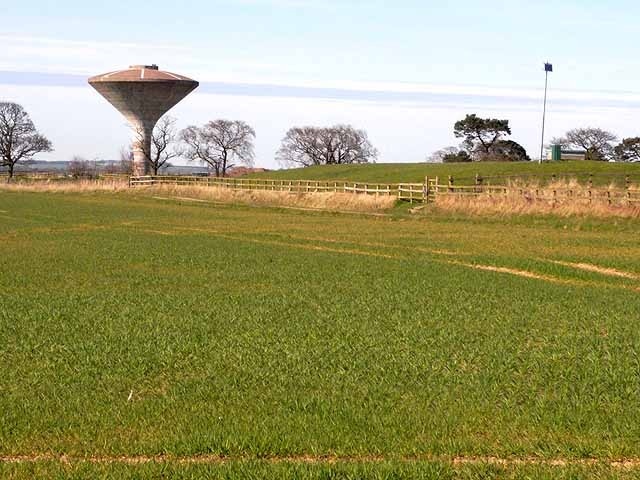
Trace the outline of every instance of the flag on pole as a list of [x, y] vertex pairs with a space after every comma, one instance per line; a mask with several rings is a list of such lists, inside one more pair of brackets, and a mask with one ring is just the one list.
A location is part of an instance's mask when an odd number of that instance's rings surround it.
[[549, 63], [545, 63], [545, 72], [553, 72], [553, 65]]

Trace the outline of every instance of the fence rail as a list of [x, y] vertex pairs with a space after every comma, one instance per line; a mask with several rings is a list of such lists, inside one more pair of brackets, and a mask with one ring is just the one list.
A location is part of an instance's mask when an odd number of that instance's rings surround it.
[[561, 188], [553, 186], [523, 187], [485, 184], [478, 181], [476, 185], [455, 185], [452, 176], [445, 185], [440, 183], [438, 177], [425, 179], [424, 183], [371, 183], [340, 181], [283, 180], [205, 177], [191, 176], [141, 176], [129, 178], [129, 184], [133, 187], [159, 185], [188, 185], [216, 187], [237, 190], [260, 190], [286, 192], [294, 194], [307, 193], [345, 193], [365, 195], [377, 195], [392, 196], [404, 201], [422, 203], [437, 202], [439, 198], [507, 197], [518, 197], [528, 202], [539, 201], [548, 201], [556, 203], [576, 202], [591, 203], [605, 203], [611, 205], [626, 205], [633, 206], [640, 205], [640, 189], [635, 189], [627, 182], [624, 188], [595, 188], [590, 181], [584, 186]]
[[141, 176], [139, 177], [131, 177], [129, 181], [130, 186], [174, 185], [208, 186], [238, 190], [257, 190], [276, 191], [292, 193], [343, 193], [392, 196], [411, 202], [427, 202], [430, 195], [429, 188], [435, 185], [435, 180], [429, 180], [424, 183], [372, 183], [341, 181], [282, 180], [230, 178], [203, 177], [193, 176]]

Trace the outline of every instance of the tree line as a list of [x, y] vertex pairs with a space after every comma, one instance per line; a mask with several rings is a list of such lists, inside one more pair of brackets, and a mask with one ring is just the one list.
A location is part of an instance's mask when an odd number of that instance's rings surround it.
[[[504, 138], [512, 134], [508, 119], [481, 118], [474, 114], [469, 114], [464, 119], [457, 121], [454, 125], [454, 134], [456, 138], [461, 138], [462, 142], [459, 147], [446, 147], [433, 153], [427, 161], [450, 163], [480, 161], [527, 161], [531, 160], [524, 147], [517, 142]], [[616, 135], [603, 129], [592, 127], [571, 129], [562, 137], [554, 137], [548, 146], [559, 145], [563, 149], [574, 149], [584, 151], [586, 160], [631, 162], [640, 161], [640, 137], [623, 138], [619, 143]]]
[[[170, 116], [164, 116], [156, 123], [151, 137], [150, 148], [142, 141], [144, 134], [142, 130], [134, 132], [134, 142], [131, 148], [122, 148], [119, 170], [131, 174], [133, 163], [133, 149], [138, 149], [142, 152], [151, 171], [156, 175], [163, 168], [169, 166], [172, 159], [180, 157], [208, 166], [216, 176], [223, 177], [236, 165], [252, 166], [254, 161], [254, 141], [257, 133], [245, 121], [220, 119], [208, 122], [200, 126], [191, 125], [182, 130], [176, 129], [176, 119]], [[364, 163], [375, 161], [378, 153], [369, 140], [366, 132], [347, 125], [337, 125], [332, 127], [293, 127], [285, 135], [276, 156], [280, 164], [285, 167], [333, 164]], [[52, 143], [38, 132], [23, 107], [12, 102], [0, 102], [0, 167], [5, 167], [11, 179], [17, 164], [27, 162], [39, 153], [52, 151]], [[76, 156], [69, 162], [69, 171], [74, 176], [90, 176], [95, 169], [88, 161]]]
[[[154, 176], [173, 159], [179, 157], [208, 166], [216, 176], [223, 177], [236, 165], [252, 166], [254, 161], [254, 143], [256, 136], [254, 129], [244, 121], [222, 119], [210, 121], [200, 126], [191, 125], [181, 130], [177, 130], [175, 117], [163, 116], [153, 130], [150, 149], [144, 146], [142, 131], [135, 131], [134, 147], [142, 151]], [[293, 127], [286, 133], [276, 154], [276, 158], [283, 167], [306, 167], [315, 165], [348, 164], [375, 162], [379, 154], [369, 139], [367, 133], [350, 125], [337, 125], [330, 127]], [[507, 119], [481, 118], [474, 113], [454, 123], [453, 134], [462, 141], [458, 147], [447, 147], [433, 153], [427, 160], [434, 162], [509, 161], [529, 161], [530, 157], [523, 146], [508, 138], [512, 132]], [[53, 151], [51, 142], [37, 131], [28, 114], [21, 105], [10, 102], [0, 102], [0, 167], [4, 167], [11, 179], [17, 164], [31, 160], [38, 153]], [[570, 130], [565, 136], [552, 139], [551, 144], [584, 150], [587, 160], [640, 161], [640, 137], [623, 138], [618, 144], [616, 135], [601, 129], [589, 127]], [[131, 149], [121, 151], [121, 169], [129, 174], [132, 168], [133, 155]], [[86, 162], [75, 156], [69, 167], [74, 175], [83, 176], [87, 169]]]
[[[189, 126], [179, 132], [175, 129], [175, 119], [166, 115], [158, 123], [153, 131], [150, 152], [144, 152], [151, 169], [155, 175], [171, 158], [182, 157], [209, 167], [217, 177], [224, 177], [230, 169], [239, 164], [252, 167], [254, 160], [254, 141], [257, 133], [245, 121], [217, 120], [208, 122], [201, 126]], [[275, 157], [281, 165], [304, 167], [314, 165], [360, 163], [374, 161], [377, 157], [377, 151], [368, 139], [366, 132], [347, 125], [338, 125], [331, 127], [322, 128], [314, 127], [293, 127], [286, 134]], [[142, 139], [142, 132], [138, 132], [138, 138]]]

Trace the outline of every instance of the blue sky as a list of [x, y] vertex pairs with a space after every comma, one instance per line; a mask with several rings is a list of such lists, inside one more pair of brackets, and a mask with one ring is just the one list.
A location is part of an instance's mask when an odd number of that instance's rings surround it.
[[[23, 102], [40, 128], [53, 140], [56, 151], [45, 158], [65, 159], [76, 153], [91, 157], [114, 157], [130, 135], [117, 113], [84, 83], [84, 77], [140, 63], [158, 63], [159, 67], [201, 80], [201, 87], [171, 112], [182, 126], [217, 118], [242, 118], [257, 128], [257, 164], [274, 168], [273, 155], [287, 128], [299, 122], [314, 124], [345, 122], [366, 129], [381, 152], [381, 161], [421, 161], [433, 150], [456, 142], [451, 131], [453, 121], [469, 112], [511, 119], [514, 139], [524, 144], [533, 156], [538, 149], [544, 60], [553, 61], [556, 70], [551, 78], [549, 135], [559, 135], [570, 127], [592, 125], [612, 129], [622, 136], [639, 134], [640, 70], [636, 20], [640, 15], [640, 3], [628, 1], [459, 1], [454, 3], [406, 0], [387, 1], [225, 0], [170, 2], [99, 1], [44, 1], [2, 2], [0, 14], [0, 99]], [[68, 112], [63, 125], [59, 120], [60, 108]]]

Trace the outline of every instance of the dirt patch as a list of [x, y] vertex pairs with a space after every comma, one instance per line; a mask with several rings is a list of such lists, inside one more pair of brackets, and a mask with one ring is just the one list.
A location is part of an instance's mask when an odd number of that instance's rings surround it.
[[467, 263], [456, 261], [447, 261], [446, 264], [461, 266], [478, 270], [500, 273], [549, 282], [552, 283], [582, 287], [609, 288], [614, 288], [636, 292], [640, 292], [640, 287], [635, 286], [611, 284], [611, 283], [585, 281], [581, 280], [561, 278], [523, 270], [487, 265]]
[[587, 263], [577, 263], [561, 261], [549, 260], [551, 262], [555, 264], [590, 272], [596, 273], [608, 276], [630, 279], [635, 280], [640, 280], [640, 275], [634, 273], [623, 271], [617, 269], [599, 266]]
[[448, 262], [448, 263], [484, 271], [487, 271], [501, 273], [518, 276], [526, 278], [541, 280], [556, 283], [562, 283], [567, 284], [574, 283], [573, 281], [552, 276], [539, 274], [525, 270], [514, 269], [512, 268], [478, 264], [474, 264], [454, 261]]
[[179, 232], [171, 231], [166, 231], [150, 229], [136, 229], [137, 232], [149, 233], [157, 235], [166, 236], [177, 236]]

